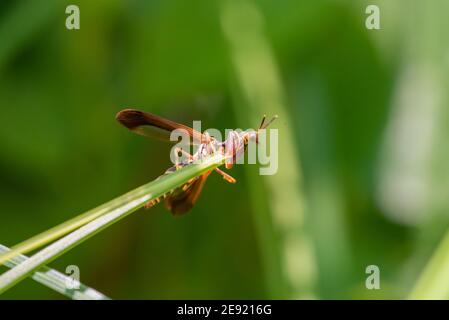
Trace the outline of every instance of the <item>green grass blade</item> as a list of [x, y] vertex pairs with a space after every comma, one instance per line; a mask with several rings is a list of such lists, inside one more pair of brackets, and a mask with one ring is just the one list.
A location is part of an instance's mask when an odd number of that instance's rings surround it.
[[109, 211], [119, 206], [128, 199], [132, 197], [133, 194], [139, 194], [146, 189], [147, 185], [144, 185], [119, 197], [114, 199], [69, 220], [28, 239], [14, 246], [11, 251], [6, 254], [0, 256], [0, 264], [12, 258], [14, 255], [26, 253], [39, 248], [51, 242], [92, 221], [103, 215]]
[[448, 231], [425, 268], [418, 280], [409, 297], [409, 299], [436, 300], [449, 299], [449, 233]]
[[[79, 282], [79, 289], [67, 289], [67, 283], [72, 280], [70, 277], [46, 266], [44, 266], [32, 274], [31, 278], [37, 282], [55, 291], [60, 293], [73, 300], [110, 300], [110, 298], [99, 292]], [[27, 256], [20, 255], [4, 263], [9, 268], [13, 268], [29, 259]], [[0, 244], [0, 253], [9, 252], [11, 249]]]
[[[10, 259], [16, 255], [26, 253], [39, 248], [53, 241], [90, 222], [103, 215], [113, 208], [118, 206], [130, 194], [126, 194], [122, 196], [106, 203], [102, 205], [65, 222], [22, 242], [14, 246], [10, 252], [0, 256], [0, 264]], [[131, 192], [139, 191], [136, 189]]]
[[19, 254], [23, 254], [39, 248], [49, 243], [58, 239], [76, 229], [94, 220], [108, 212], [120, 206], [124, 203], [133, 199], [137, 195], [148, 193], [147, 190], [151, 182], [127, 193], [82, 214], [35, 236], [12, 247], [12, 250], [6, 254], [0, 255], [0, 264], [2, 264]]
[[[256, 3], [250, 0], [223, 0], [221, 10], [222, 29], [228, 42], [230, 55], [233, 63], [236, 81], [238, 85], [235, 96], [237, 101], [233, 103], [237, 116], [243, 118], [242, 123], [258, 124], [265, 113], [270, 117], [277, 114], [279, 119], [273, 126], [279, 130], [278, 163], [278, 171], [273, 175], [263, 178], [264, 185], [260, 185], [260, 177], [255, 177], [256, 173], [249, 175], [250, 190], [252, 205], [256, 214], [255, 221], [260, 244], [267, 287], [271, 298], [312, 298], [317, 271], [311, 242], [305, 231], [304, 196], [302, 189], [302, 174], [287, 108], [284, 89], [271, 45], [263, 30], [264, 18]], [[260, 195], [265, 193], [271, 202], [264, 204]]]
[[[147, 202], [158, 197], [183, 184], [189, 180], [223, 164], [224, 160], [223, 155], [216, 155], [205, 159], [199, 164], [193, 164], [185, 167], [171, 174], [162, 176], [157, 179], [122, 196], [110, 202], [111, 204], [110, 208], [98, 207], [106, 210], [106, 213], [53, 243], [40, 251], [16, 267], [6, 272], [0, 276], [0, 293], [5, 291], [16, 283], [23, 279], [32, 272], [51, 261], [105, 228], [116, 222], [140, 208]], [[95, 211], [90, 214], [96, 215]]]

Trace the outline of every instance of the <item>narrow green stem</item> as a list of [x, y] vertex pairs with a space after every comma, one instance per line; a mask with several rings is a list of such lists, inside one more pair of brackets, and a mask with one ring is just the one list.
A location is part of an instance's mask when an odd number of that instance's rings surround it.
[[[78, 289], [71, 289], [67, 284], [73, 283], [73, 279], [66, 275], [48, 267], [44, 266], [32, 274], [31, 278], [37, 282], [55, 291], [60, 293], [73, 300], [110, 300], [110, 298], [94, 289], [87, 286], [82, 283], [78, 282]], [[29, 259], [26, 255], [20, 255], [4, 263], [9, 268], [13, 268], [16, 266]], [[9, 248], [0, 244], [0, 253], [10, 252]]]
[[139, 191], [139, 189], [145, 189], [146, 185], [110, 201], [100, 206], [88, 211], [65, 222], [28, 239], [12, 247], [12, 250], [7, 253], [0, 256], [0, 264], [1, 264], [18, 254], [26, 253], [39, 248], [53, 241], [90, 222], [103, 215], [112, 209], [117, 207], [134, 193]]
[[[19, 254], [23, 254], [41, 247], [49, 243], [94, 220], [108, 212], [123, 205], [125, 203], [134, 199], [137, 195], [148, 194], [149, 187], [151, 189], [153, 182], [151, 182], [127, 193], [103, 204], [95, 208], [77, 216], [65, 222], [28, 239], [12, 247], [10, 252], [0, 255], [0, 264], [2, 264]], [[159, 185], [161, 179], [157, 179]]]
[[[101, 206], [97, 210], [105, 212], [99, 217], [53, 243], [40, 251], [16, 267], [6, 272], [0, 276], [0, 294], [24, 278], [33, 271], [48, 263], [69, 250], [110, 225], [116, 222], [140, 208], [147, 202], [156, 198], [185, 183], [189, 180], [221, 165], [224, 161], [223, 155], [215, 155], [203, 160], [201, 163], [187, 166], [171, 174], [165, 175], [110, 202], [110, 207]], [[94, 210], [91, 215], [97, 216], [97, 212]]]

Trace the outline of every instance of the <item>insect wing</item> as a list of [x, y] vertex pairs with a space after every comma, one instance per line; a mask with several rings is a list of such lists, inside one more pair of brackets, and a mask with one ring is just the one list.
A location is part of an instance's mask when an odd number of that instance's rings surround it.
[[141, 135], [155, 139], [167, 141], [170, 141], [170, 135], [173, 130], [180, 129], [185, 131], [189, 136], [193, 138], [193, 143], [196, 144], [203, 142], [203, 135], [199, 132], [187, 126], [158, 116], [151, 113], [133, 109], [126, 109], [121, 111], [116, 115], [116, 119], [124, 126], [134, 132]]
[[212, 172], [210, 171], [184, 185], [177, 190], [174, 191], [173, 194], [168, 197], [165, 202], [167, 209], [171, 211], [173, 215], [180, 215], [185, 213], [189, 211], [194, 205], [198, 199], [200, 194], [209, 175]]

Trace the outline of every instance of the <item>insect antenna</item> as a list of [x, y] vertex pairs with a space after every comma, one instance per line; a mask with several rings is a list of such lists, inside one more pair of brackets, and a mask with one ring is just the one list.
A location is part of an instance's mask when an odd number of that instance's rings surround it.
[[[276, 115], [271, 119], [271, 120], [259, 128], [261, 129], [265, 129], [274, 121], [279, 117]], [[265, 117], [264, 118], [265, 120]]]
[[264, 123], [266, 119], [266, 116], [265, 113], [260, 124], [259, 129], [263, 128]]

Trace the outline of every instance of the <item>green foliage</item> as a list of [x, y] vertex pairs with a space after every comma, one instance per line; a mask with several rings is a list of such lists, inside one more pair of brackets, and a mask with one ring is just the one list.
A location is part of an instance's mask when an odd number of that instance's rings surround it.
[[[446, 242], [431, 256], [448, 227], [448, 156], [447, 59], [448, 1], [378, 0], [381, 11], [381, 30], [367, 30], [364, 26], [368, 1], [280, 1], [250, 0], [261, 18], [255, 22], [243, 17], [234, 32], [243, 38], [256, 29], [258, 38], [239, 43], [248, 50], [239, 69], [235, 61], [235, 50], [222, 25], [223, 5], [233, 1], [183, 0], [157, 1], [42, 1], [32, 0], [0, 3], [0, 243], [11, 246], [38, 233], [43, 244], [85, 225], [86, 220], [71, 220], [76, 213], [92, 208], [159, 176], [169, 165], [169, 146], [134, 136], [119, 126], [114, 119], [116, 112], [128, 106], [144, 109], [188, 125], [193, 120], [202, 120], [203, 128], [255, 128], [263, 114], [285, 112], [273, 127], [290, 134], [280, 136], [289, 155], [281, 176], [259, 177], [256, 166], [236, 166], [231, 173], [239, 183], [230, 186], [212, 174], [193, 212], [175, 220], [160, 206], [140, 215], [133, 215], [52, 262], [51, 268], [62, 270], [73, 262], [80, 266], [83, 281], [113, 298], [227, 298], [312, 297], [335, 299], [407, 298], [418, 279], [412, 298], [445, 297]], [[27, 280], [0, 296], [4, 298], [59, 298], [57, 294]], [[64, 7], [70, 3], [81, 6], [81, 30], [66, 30]], [[372, 264], [380, 266], [381, 290], [365, 289], [365, 267]], [[304, 223], [300, 227], [280, 229], [279, 221], [290, 214]], [[40, 232], [66, 220], [71, 227], [48, 236]], [[263, 50], [251, 52], [251, 46], [263, 39]], [[266, 99], [275, 87], [280, 93], [275, 100]], [[245, 80], [243, 69], [250, 66], [251, 81]], [[295, 179], [278, 184], [280, 177], [290, 178], [289, 171]], [[284, 260], [287, 251], [300, 259]]]
[[[109, 298], [97, 291], [87, 286], [82, 283], [78, 282], [76, 288], [68, 288], [66, 284], [72, 284], [74, 280], [66, 275], [45, 266], [31, 274], [31, 278], [37, 282], [60, 293], [73, 300], [109, 300]], [[13, 268], [29, 259], [29, 258], [23, 255], [19, 255], [4, 264], [9, 268]], [[0, 253], [2, 254], [10, 251], [10, 249], [0, 244]]]

